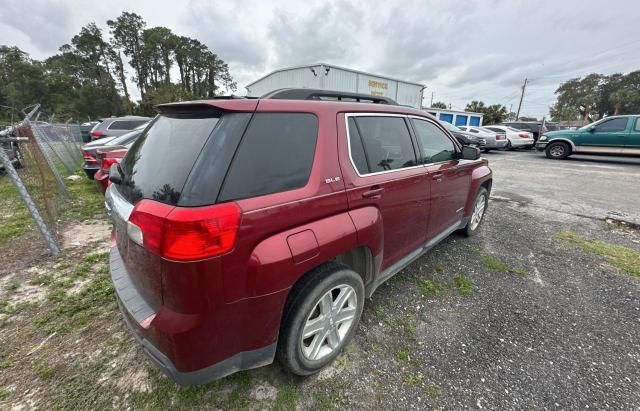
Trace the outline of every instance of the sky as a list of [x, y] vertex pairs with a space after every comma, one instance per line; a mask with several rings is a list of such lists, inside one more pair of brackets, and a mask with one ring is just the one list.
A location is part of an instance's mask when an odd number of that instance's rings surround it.
[[424, 104], [428, 106], [433, 92], [435, 101], [442, 101], [457, 109], [463, 109], [470, 100], [480, 100], [488, 104], [502, 104], [516, 111], [523, 81], [529, 79], [520, 115], [539, 117], [548, 115], [548, 107], [555, 101], [554, 92], [561, 82], [593, 72], [608, 74], [640, 70], [640, 4], [638, 0], [580, 1], [576, 0], [534, 1], [500, 0], [416, 1], [412, 0], [362, 1], [327, 0], [281, 1], [154, 0], [91, 2], [72, 0], [29, 0], [27, 11], [24, 0], [2, 0], [0, 6], [0, 44], [14, 45], [29, 53], [33, 59], [43, 59], [54, 54], [78, 32], [83, 25], [94, 22], [109, 36], [105, 21], [116, 18], [124, 10], [141, 14], [148, 26], [166, 26], [175, 33], [198, 39], [229, 64], [231, 73], [239, 86], [236, 94], [245, 94], [244, 86], [278, 68], [322, 62], [419, 83], [426, 85]]

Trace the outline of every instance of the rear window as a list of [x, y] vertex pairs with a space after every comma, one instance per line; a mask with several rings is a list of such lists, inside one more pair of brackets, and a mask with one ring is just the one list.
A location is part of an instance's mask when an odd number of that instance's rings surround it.
[[285, 191], [303, 187], [307, 183], [312, 167], [318, 132], [318, 121], [315, 115], [307, 113], [255, 113], [233, 159], [219, 197], [219, 201], [227, 201]]
[[145, 120], [118, 120], [111, 123], [108, 127], [109, 130], [131, 130], [147, 122], [146, 118]]
[[121, 165], [123, 176], [123, 182], [118, 187], [118, 191], [133, 204], [143, 198], [153, 199], [165, 203], [174, 205], [178, 204], [181, 192], [197, 157], [220, 119], [220, 112], [209, 112], [196, 115], [178, 115], [174, 116], [164, 115], [158, 116], [134, 143]]

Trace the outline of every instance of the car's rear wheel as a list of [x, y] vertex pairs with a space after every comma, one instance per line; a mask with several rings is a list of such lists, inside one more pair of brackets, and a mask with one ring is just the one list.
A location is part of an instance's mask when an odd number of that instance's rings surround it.
[[333, 361], [352, 337], [357, 327], [364, 304], [364, 286], [361, 278], [357, 273], [342, 265], [334, 263], [328, 263], [311, 272], [294, 287], [288, 300], [280, 331], [277, 355], [282, 365], [294, 374], [306, 376], [317, 372]]
[[485, 187], [480, 187], [476, 196], [472, 212], [469, 220], [465, 228], [461, 230], [464, 235], [469, 236], [473, 236], [478, 230], [483, 220], [488, 204], [488, 200], [489, 196], [488, 191]]
[[552, 142], [548, 144], [545, 150], [546, 157], [552, 159], [564, 159], [571, 154], [571, 150], [568, 144], [564, 142]]

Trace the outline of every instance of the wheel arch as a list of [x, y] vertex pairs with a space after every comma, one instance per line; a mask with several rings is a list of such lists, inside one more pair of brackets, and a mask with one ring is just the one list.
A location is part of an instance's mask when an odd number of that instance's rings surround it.
[[551, 140], [548, 141], [547, 146], [547, 147], [551, 144], [557, 142], [562, 142], [567, 143], [570, 147], [572, 153], [576, 151], [576, 147], [574, 142], [569, 139], [560, 137], [559, 138], [555, 138]]

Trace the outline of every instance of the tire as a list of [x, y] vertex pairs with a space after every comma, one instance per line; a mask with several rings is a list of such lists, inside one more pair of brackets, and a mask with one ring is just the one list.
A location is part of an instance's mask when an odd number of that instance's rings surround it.
[[[333, 361], [352, 337], [358, 325], [364, 304], [364, 287], [361, 276], [344, 265], [331, 262], [323, 265], [308, 274], [295, 285], [288, 298], [280, 330], [277, 352], [277, 359], [287, 370], [296, 375], [305, 376], [316, 373]], [[312, 331], [312, 324], [318, 324], [319, 331], [306, 338], [302, 336], [306, 325]], [[341, 308], [334, 304], [344, 297]], [[322, 307], [332, 314], [327, 317]], [[324, 304], [332, 300], [331, 308]], [[352, 314], [352, 318], [339, 320], [339, 317], [348, 318]]]
[[[465, 236], [470, 237], [476, 234], [482, 223], [484, 219], [488, 205], [488, 201], [489, 195], [488, 190], [484, 187], [480, 187], [476, 196], [474, 200], [474, 206], [472, 210], [471, 215], [467, 224], [461, 231]], [[480, 214], [478, 217], [476, 214], [476, 208], [480, 207], [482, 208], [478, 211]], [[480, 218], [476, 221], [476, 217]]]
[[553, 142], [549, 143], [545, 149], [545, 154], [547, 158], [552, 159], [559, 160], [567, 158], [571, 153], [571, 148], [567, 143], [558, 141], [559, 142]]

